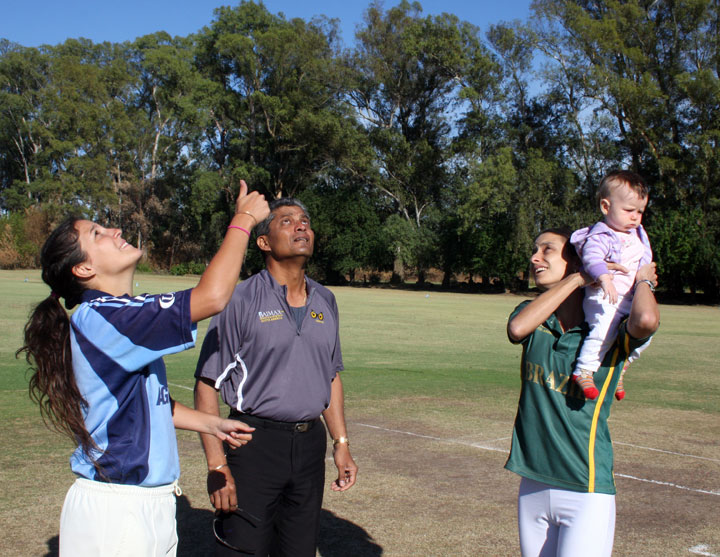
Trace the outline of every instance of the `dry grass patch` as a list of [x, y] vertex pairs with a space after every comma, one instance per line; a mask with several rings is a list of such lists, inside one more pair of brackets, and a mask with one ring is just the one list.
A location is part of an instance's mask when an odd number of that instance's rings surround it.
[[[518, 555], [516, 512], [518, 477], [503, 469], [519, 391], [520, 349], [506, 342], [505, 319], [522, 297], [435, 293], [349, 288], [339, 288], [334, 291], [340, 305], [347, 415], [353, 453], [360, 467], [359, 483], [347, 493], [326, 492], [318, 554], [324, 557], [511, 556]], [[629, 556], [688, 555], [691, 547], [705, 547], [704, 552], [720, 556], [720, 376], [717, 372], [717, 347], [720, 342], [720, 312], [717, 308], [662, 306], [662, 327], [650, 348], [628, 373], [628, 398], [614, 406], [611, 427], [615, 442], [618, 514], [615, 555]], [[37, 409], [27, 398], [25, 366], [13, 358], [30, 305], [48, 293], [35, 272], [0, 272], [0, 410], [0, 479], [1, 556], [56, 556], [60, 507], [73, 478], [67, 462], [72, 449], [62, 438], [44, 428]], [[206, 466], [196, 434], [178, 432], [184, 495], [178, 499], [179, 557], [199, 557], [212, 554], [211, 511], [205, 488]], [[167, 359], [171, 395], [189, 405], [197, 349]], [[159, 292], [192, 286], [197, 278], [139, 275], [137, 291]], [[327, 485], [335, 472], [328, 460]], [[198, 328], [201, 341], [206, 322]]]

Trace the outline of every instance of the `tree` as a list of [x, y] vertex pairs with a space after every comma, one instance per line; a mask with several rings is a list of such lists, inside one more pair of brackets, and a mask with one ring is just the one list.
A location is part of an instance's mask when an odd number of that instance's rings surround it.
[[312, 214], [312, 226], [316, 236], [315, 249], [311, 264], [314, 270], [313, 276], [319, 276], [331, 285], [344, 283], [346, 274], [351, 282], [356, 280], [358, 270], [369, 270], [380, 269], [392, 262], [386, 258], [388, 236], [384, 233], [383, 222], [387, 212], [376, 193], [367, 182], [346, 173], [329, 176], [325, 181], [317, 183], [302, 193], [302, 199]]
[[477, 29], [448, 14], [423, 18], [421, 4], [404, 1], [385, 12], [379, 3], [372, 3], [365, 14], [365, 26], [357, 32], [357, 50], [349, 60], [356, 79], [350, 97], [367, 130], [376, 161], [373, 185], [393, 202], [397, 214], [406, 224], [394, 220], [389, 223], [395, 238], [395, 274], [403, 275], [403, 263], [411, 262], [418, 267], [420, 282], [424, 281], [424, 270], [431, 264], [439, 263], [440, 259], [430, 222], [438, 220], [429, 218], [438, 203], [441, 190], [449, 180], [451, 117], [461, 100], [458, 96], [467, 66], [487, 62], [487, 54], [477, 37]]
[[43, 123], [41, 113], [43, 105], [42, 94], [49, 80], [49, 64], [46, 56], [37, 49], [29, 49], [4, 41], [0, 45], [0, 143], [0, 193], [2, 197], [2, 208], [6, 210], [18, 210], [28, 206], [35, 201], [31, 188], [32, 182], [40, 178], [43, 172], [45, 151], [48, 147], [49, 133], [47, 123]]
[[[204, 91], [212, 85], [201, 77], [195, 66], [193, 41], [187, 39], [170, 37], [167, 33], [161, 32], [139, 38], [127, 47], [127, 59], [132, 77], [132, 93], [125, 104], [125, 112], [114, 130], [115, 155], [113, 173], [117, 190], [121, 200], [119, 219], [128, 227], [132, 227], [139, 241], [144, 239], [156, 247], [156, 260], [172, 265], [177, 252], [178, 238], [194, 239], [186, 244], [183, 256], [196, 257], [203, 247], [214, 252], [215, 243], [208, 243], [207, 236], [214, 237], [201, 228], [188, 227], [195, 220], [189, 214], [184, 195], [193, 176], [195, 161], [202, 157], [197, 139], [208, 120], [209, 109], [204, 105]], [[221, 188], [215, 195], [220, 197]]]
[[235, 8], [221, 8], [216, 11], [216, 21], [198, 35], [197, 64], [205, 76], [220, 86], [211, 92], [212, 126], [207, 127], [204, 140], [216, 168], [227, 175], [240, 175], [272, 198], [299, 194], [326, 172], [350, 163], [349, 158], [357, 141], [356, 126], [343, 102], [343, 73], [339, 61], [336, 23], [321, 19], [309, 23], [300, 19], [286, 20], [280, 15], [271, 15], [263, 5], [243, 1]]
[[[537, 25], [547, 24], [554, 33], [538, 33], [546, 51], [563, 53], [553, 58], [576, 93], [575, 99], [589, 99], [584, 110], [591, 111], [590, 131], [604, 128], [604, 134], [578, 134], [578, 147], [609, 157], [592, 167], [587, 174], [611, 166], [630, 167], [648, 179], [652, 187], [647, 223], [651, 237], [673, 227], [667, 220], [677, 221], [677, 208], [700, 219], [702, 232], [694, 242], [674, 247], [690, 250], [687, 256], [709, 255], [699, 274], [689, 268], [679, 269], [670, 263], [679, 255], [668, 252], [670, 243], [661, 241], [655, 249], [662, 281], [678, 293], [686, 286], [716, 292], [719, 278], [712, 262], [717, 260], [717, 247], [720, 234], [716, 216], [720, 190], [714, 167], [717, 158], [718, 52], [717, 26], [719, 7], [715, 0], [685, 0], [673, 2], [591, 0], [577, 1], [538, 0], [533, 5]], [[595, 149], [588, 139], [594, 136], [616, 146], [617, 151]], [[587, 181], [597, 184], [600, 174]]]
[[[530, 89], [534, 45], [532, 33], [522, 25], [516, 23], [492, 26], [488, 33], [488, 40], [495, 54], [497, 79], [488, 87], [488, 79], [482, 71], [469, 74], [467, 96], [471, 101], [460, 122], [460, 132], [455, 143], [459, 162], [466, 186], [458, 211], [462, 234], [467, 235], [472, 246], [470, 257], [465, 257], [467, 273], [482, 275], [486, 285], [497, 277], [503, 286], [520, 287], [526, 279], [527, 257], [534, 237], [543, 229], [556, 224], [576, 225], [580, 220], [573, 213], [579, 199], [578, 182], [572, 170], [565, 162], [564, 128], [560, 125], [551, 104], [541, 96], [532, 96]], [[479, 96], [478, 91], [487, 91]]]

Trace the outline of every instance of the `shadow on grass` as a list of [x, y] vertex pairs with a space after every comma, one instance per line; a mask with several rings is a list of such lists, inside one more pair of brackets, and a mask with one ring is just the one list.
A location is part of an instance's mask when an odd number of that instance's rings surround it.
[[[318, 542], [318, 552], [323, 557], [380, 557], [383, 553], [382, 548], [374, 542], [368, 533], [358, 525], [337, 516], [328, 510], [322, 509], [320, 520], [320, 530]], [[192, 508], [186, 496], [179, 496], [177, 500], [178, 557], [204, 557], [214, 555], [215, 546], [212, 528], [213, 512], [207, 509]], [[48, 552], [43, 557], [59, 557], [59, 536], [54, 536], [47, 541]]]
[[212, 531], [212, 522], [215, 514], [207, 507], [201, 508], [192, 508], [186, 496], [182, 495], [177, 498], [177, 507], [176, 518], [179, 541], [177, 555], [179, 557], [200, 557], [213, 556], [215, 551], [215, 543]]
[[54, 536], [47, 541], [48, 552], [43, 557], [58, 557], [59, 553], [59, 536]]
[[319, 554], [323, 557], [378, 557], [383, 554], [383, 550], [363, 528], [349, 521], [339, 517], [330, 511], [323, 509], [321, 511], [318, 547]]
[[[330, 511], [321, 509], [318, 543], [318, 552], [321, 557], [380, 557], [383, 553], [382, 547], [376, 544], [368, 533], [361, 527], [349, 521], [339, 517]], [[212, 522], [214, 515], [210, 510], [191, 507], [186, 497], [182, 496], [177, 499], [177, 523], [179, 539], [178, 557], [204, 557], [214, 555], [215, 547], [215, 541], [212, 532]]]

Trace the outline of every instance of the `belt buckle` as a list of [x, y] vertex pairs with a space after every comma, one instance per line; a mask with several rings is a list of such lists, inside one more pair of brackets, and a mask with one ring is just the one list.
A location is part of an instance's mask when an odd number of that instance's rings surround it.
[[308, 431], [309, 427], [309, 422], [302, 422], [300, 423], [296, 423], [295, 426], [295, 431], [298, 432], [304, 432]]

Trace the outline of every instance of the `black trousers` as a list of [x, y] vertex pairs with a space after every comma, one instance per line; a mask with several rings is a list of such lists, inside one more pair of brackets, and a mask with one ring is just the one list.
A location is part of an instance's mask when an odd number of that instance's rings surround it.
[[316, 545], [325, 476], [326, 430], [320, 418], [309, 423], [305, 432], [288, 424], [259, 419], [243, 414], [232, 413], [231, 418], [239, 419], [256, 428], [251, 442], [240, 448], [227, 451], [227, 461], [236, 485], [238, 507], [244, 511], [221, 516], [220, 530], [226, 543], [217, 543], [216, 556], [254, 555], [261, 557], [315, 557]]

